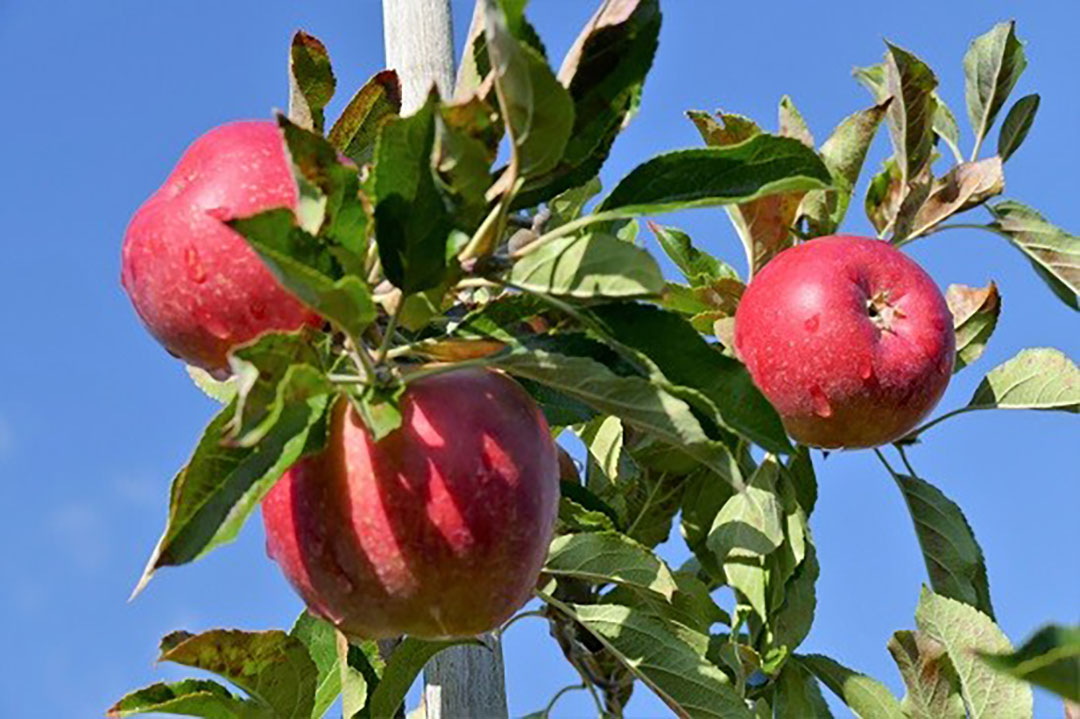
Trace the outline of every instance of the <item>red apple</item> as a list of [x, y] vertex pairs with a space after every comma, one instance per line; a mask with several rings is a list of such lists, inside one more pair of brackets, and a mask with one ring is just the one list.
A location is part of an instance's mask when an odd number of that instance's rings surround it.
[[152, 335], [171, 353], [189, 363], [219, 373], [226, 370], [228, 350], [269, 331], [298, 329], [304, 323], [319, 324], [319, 318], [279, 285], [257, 255], [224, 221], [279, 207], [297, 207], [297, 190], [280, 132], [274, 122], [248, 121], [222, 125], [201, 136], [189, 147], [161, 188], [137, 210], [127, 229], [123, 245], [121, 280], [138, 314]]
[[874, 447], [903, 437], [938, 403], [952, 375], [955, 347], [952, 319], [945, 300], [931, 278], [913, 260], [884, 241], [848, 236], [829, 236], [812, 240], [779, 253], [751, 281], [741, 299], [735, 318], [735, 348], [759, 388], [776, 408], [789, 434], [800, 443], [828, 448]]
[[297, 463], [275, 485], [262, 503], [268, 552], [310, 608], [349, 635], [380, 639], [405, 634], [429, 638], [475, 635], [496, 628], [531, 597], [552, 536], [559, 494], [557, 451], [542, 413], [521, 387], [501, 373], [467, 369], [420, 379], [408, 386], [402, 400], [403, 426], [376, 443], [349, 403], [340, 400], [334, 411], [327, 450]]

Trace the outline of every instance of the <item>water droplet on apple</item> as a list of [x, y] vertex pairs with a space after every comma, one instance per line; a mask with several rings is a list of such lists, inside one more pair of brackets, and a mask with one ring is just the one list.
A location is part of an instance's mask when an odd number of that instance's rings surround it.
[[819, 386], [815, 385], [811, 387], [810, 391], [814, 414], [823, 418], [829, 418], [832, 414], [832, 409], [824, 393]]
[[198, 284], [205, 282], [207, 277], [205, 270], [201, 264], [198, 252], [194, 247], [188, 246], [185, 251], [185, 262], [189, 279]]
[[254, 301], [249, 308], [252, 317], [256, 320], [261, 320], [265, 319], [267, 309], [265, 303], [258, 301]]
[[952, 357], [948, 355], [943, 356], [938, 365], [938, 370], [940, 374], [949, 374], [951, 371], [953, 366]]
[[873, 363], [868, 359], [864, 359], [860, 365], [860, 377], [865, 381], [870, 381], [874, 375]]
[[221, 340], [229, 340], [232, 334], [230, 330], [220, 319], [213, 315], [205, 316], [203, 324], [207, 331], [215, 337]]
[[813, 316], [809, 318], [804, 322], [804, 326], [807, 331], [813, 333], [817, 331], [819, 327], [820, 323], [820, 317], [818, 314], [814, 314]]

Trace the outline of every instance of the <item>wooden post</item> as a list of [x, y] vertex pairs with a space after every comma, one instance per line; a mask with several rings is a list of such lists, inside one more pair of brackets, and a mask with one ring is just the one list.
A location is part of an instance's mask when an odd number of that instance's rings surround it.
[[[398, 73], [402, 87], [402, 114], [411, 114], [423, 104], [432, 85], [436, 85], [444, 99], [452, 96], [454, 75], [453, 40], [449, 0], [383, 0], [383, 18], [386, 65]], [[482, 637], [487, 647], [467, 646], [452, 647], [436, 655], [424, 669], [424, 719], [506, 719], [508, 712], [506, 700], [501, 645], [497, 637], [492, 634]]]

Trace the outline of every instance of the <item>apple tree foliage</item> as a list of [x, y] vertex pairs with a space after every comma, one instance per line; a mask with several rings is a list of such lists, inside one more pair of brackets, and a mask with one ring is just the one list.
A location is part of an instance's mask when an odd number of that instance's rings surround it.
[[[1057, 349], [1026, 349], [987, 373], [969, 403], [941, 414], [894, 446], [898, 462], [875, 449], [909, 509], [928, 572], [911, 628], [897, 631], [888, 644], [907, 689], [904, 697], [833, 658], [798, 651], [813, 622], [819, 561], [809, 523], [818, 493], [810, 449], [790, 443], [776, 414], [730, 349], [733, 315], [747, 280], [676, 228], [649, 222], [647, 237], [637, 219], [694, 207], [724, 207], [745, 247], [751, 275], [787, 246], [837, 230], [851, 207], [869, 145], [883, 124], [895, 151], [872, 178], [862, 204], [879, 235], [899, 246], [956, 227], [978, 226], [1014, 245], [1062, 303], [1080, 309], [1080, 240], [1019, 201], [1002, 199], [1005, 163], [1020, 147], [1038, 111], [1039, 95], [1007, 100], [1027, 61], [1012, 23], [999, 24], [973, 42], [964, 60], [970, 142], [963, 140], [956, 116], [936, 92], [938, 77], [917, 55], [887, 42], [883, 62], [854, 71], [872, 95], [869, 106], [847, 117], [819, 146], [790, 97], [780, 100], [776, 132], [738, 114], [688, 111], [705, 144], [647, 159], [605, 194], [596, 175], [637, 108], [659, 39], [659, 0], [603, 3], [555, 72], [520, 0], [484, 0], [483, 21], [468, 43], [453, 98], [432, 94], [414, 114], [400, 117], [400, 88], [392, 70], [374, 74], [331, 125], [323, 112], [336, 87], [327, 51], [315, 37], [297, 32], [290, 50], [290, 112], [277, 118], [300, 188], [299, 211], [272, 210], [231, 222], [285, 287], [328, 320], [326, 329], [270, 334], [232, 352], [227, 383], [191, 369], [196, 384], [223, 404], [172, 483], [166, 526], [138, 588], [163, 567], [185, 564], [232, 540], [283, 470], [325, 444], [328, 406], [339, 396], [351, 402], [377, 438], [394, 431], [401, 419], [397, 400], [410, 380], [466, 364], [497, 368], [515, 377], [537, 400], [556, 435], [575, 435], [588, 450], [584, 467], [564, 471], [557, 535], [536, 591], [552, 635], [604, 717], [619, 717], [634, 690], [653, 691], [677, 716], [740, 719], [831, 717], [821, 692], [832, 691], [862, 719], [982, 719], [1032, 716], [1031, 682], [1080, 702], [1080, 630], [1048, 625], [1016, 650], [997, 626], [982, 551], [960, 507], [913, 468], [904, 451], [939, 421], [975, 409], [1030, 409], [1078, 412], [1080, 369]], [[337, 635], [330, 625], [305, 613], [290, 631], [174, 633], [162, 639], [160, 658], [215, 673], [233, 686], [200, 679], [148, 686], [117, 701], [109, 716], [157, 712], [218, 719], [321, 718], [340, 694], [348, 717], [400, 716], [404, 694], [429, 657], [453, 643], [403, 638], [392, 651]], [[947, 294], [957, 333], [957, 372], [979, 361], [1003, 306], [995, 283], [982, 288], [952, 285]], [[693, 558], [672, 567], [653, 550], [677, 532]], [[664, 278], [647, 245], [666, 253], [683, 277]], [[985, 212], [983, 223], [953, 223], [955, 214]], [[722, 590], [736, 598], [730, 614], [715, 602]], [[996, 153], [984, 153], [998, 119]]]

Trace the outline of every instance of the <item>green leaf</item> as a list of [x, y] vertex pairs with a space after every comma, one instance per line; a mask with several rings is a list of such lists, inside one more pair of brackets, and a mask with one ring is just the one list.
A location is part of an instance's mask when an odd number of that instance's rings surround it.
[[246, 519], [285, 470], [303, 455], [321, 450], [325, 442], [325, 417], [328, 401], [327, 396], [318, 396], [300, 404], [288, 405], [268, 435], [252, 448], [223, 446], [227, 427], [235, 413], [234, 405], [227, 406], [212, 421], [205, 431], [191, 459], [173, 480], [166, 527], [133, 594], [137, 595], [150, 580], [157, 569], [191, 562], [214, 548], [233, 540]]
[[344, 719], [372, 719], [369, 698], [378, 686], [386, 665], [375, 640], [350, 640], [341, 633], [335, 631], [337, 659], [342, 701], [342, 711]]
[[869, 677], [856, 672], [823, 655], [812, 654], [810, 655], [796, 655], [796, 661], [815, 676], [840, 698], [854, 713], [860, 719], [906, 719], [899, 702], [883, 684]]
[[1001, 157], [992, 157], [976, 162], [959, 164], [944, 176], [934, 181], [927, 196], [915, 213], [910, 232], [906, 233], [906, 237], [916, 237], [926, 233], [953, 215], [983, 203], [989, 198], [1000, 194], [1004, 188], [1004, 178]]
[[777, 719], [834, 719], [822, 695], [816, 678], [797, 662], [789, 661], [784, 666], [776, 682], [776, 688], [774, 696], [775, 714], [771, 715]]
[[198, 635], [191, 635], [184, 632], [175, 633], [162, 640], [162, 650], [158, 661], [168, 661], [215, 673], [244, 690], [276, 719], [311, 719], [318, 672], [303, 643], [281, 631], [247, 632], [232, 630], [212, 630]]
[[1015, 21], [998, 23], [989, 31], [972, 42], [963, 60], [965, 75], [965, 94], [969, 119], [975, 134], [976, 148], [980, 146], [1027, 64], [1022, 44], [1015, 35]]
[[487, 648], [481, 640], [470, 638], [430, 641], [407, 636], [394, 649], [382, 672], [378, 685], [369, 694], [369, 702], [366, 708], [371, 717], [376, 718], [395, 716], [413, 682], [428, 661], [438, 653], [450, 647], [465, 644], [476, 645]]
[[1010, 653], [979, 653], [982, 660], [998, 671], [1047, 689], [1072, 702], [1080, 702], [1080, 627], [1073, 626], [1047, 625], [1030, 637], [1017, 651]]
[[301, 330], [295, 333], [271, 333], [262, 336], [252, 343], [233, 350], [229, 357], [230, 366], [236, 378], [237, 398], [237, 412], [228, 429], [232, 445], [252, 447], [264, 438], [281, 416], [287, 406], [294, 403], [303, 403], [314, 397], [332, 393], [335, 387], [326, 377], [319, 352], [314, 345], [314, 331]]
[[662, 621], [648, 614], [624, 606], [603, 604], [589, 605], [567, 604], [541, 594], [541, 598], [569, 617], [579, 622], [624, 665], [678, 715], [694, 719], [754, 719], [723, 672], [704, 658], [708, 636], [683, 628], [673, 631]]
[[432, 94], [424, 105], [412, 116], [387, 120], [381, 130], [375, 152], [374, 184], [376, 197], [375, 224], [380, 259], [387, 279], [408, 295], [435, 287], [441, 283], [447, 270], [446, 254], [447, 238], [453, 228], [452, 220], [437, 187], [432, 166], [432, 156], [435, 137], [437, 96]]
[[676, 228], [663, 226], [650, 221], [648, 225], [666, 254], [676, 265], [692, 287], [699, 287], [717, 279], [738, 279], [737, 273], [728, 265], [705, 252], [694, 247], [690, 237], [684, 232]]
[[107, 717], [118, 718], [134, 716], [138, 714], [155, 713], [200, 717], [207, 719], [270, 719], [268, 713], [255, 704], [234, 696], [226, 689], [213, 681], [189, 679], [169, 684], [157, 683], [126, 695], [107, 711]]
[[810, 632], [816, 607], [816, 582], [819, 577], [820, 569], [813, 544], [807, 541], [804, 560], [785, 583], [783, 603], [772, 611], [770, 621], [774, 647], [787, 647], [790, 651], [799, 646]]
[[367, 284], [355, 275], [344, 274], [327, 247], [316, 238], [297, 226], [292, 212], [287, 209], [274, 209], [243, 219], [232, 220], [228, 224], [243, 236], [278, 280], [305, 304], [336, 324], [352, 336], [359, 336], [375, 318], [375, 307]]
[[737, 145], [676, 151], [658, 156], [638, 166], [622, 179], [600, 206], [597, 212], [611, 212], [625, 217], [684, 209], [744, 202], [773, 194], [827, 188], [831, 183], [831, 175], [816, 153], [797, 140], [766, 135], [759, 135]]
[[594, 176], [581, 185], [565, 190], [551, 199], [548, 204], [551, 215], [545, 227], [550, 230], [577, 219], [582, 215], [586, 203], [601, 192], [601, 184], [598, 177]]
[[960, 139], [960, 130], [955, 115], [941, 97], [935, 93], [934, 97], [936, 106], [933, 122], [933, 132], [946, 143], [952, 152], [957, 163], [963, 163], [963, 156], [959, 147]]
[[519, 177], [526, 178], [538, 176], [554, 168], [562, 156], [574, 124], [574, 104], [569, 92], [560, 84], [542, 56], [531, 47], [518, 41], [507, 26], [507, 18], [497, 0], [485, 0], [485, 35], [501, 111], [511, 142], [513, 182]]
[[383, 124], [400, 113], [401, 105], [401, 89], [398, 77], [394, 70], [384, 70], [375, 74], [357, 91], [330, 130], [327, 137], [330, 143], [360, 167], [372, 160], [379, 131]]
[[886, 41], [887, 49], [884, 66], [884, 87], [886, 92], [894, 98], [886, 113], [898, 166], [905, 185], [917, 178], [930, 161], [934, 138], [933, 125], [936, 108], [934, 92], [938, 82], [932, 70], [916, 56]]
[[486, 193], [491, 184], [490, 167], [495, 158], [502, 129], [493, 119], [495, 112], [489, 105], [476, 96], [466, 102], [442, 107], [436, 117], [436, 130], [434, 150], [434, 165], [437, 184], [459, 229], [471, 233], [481, 226], [489, 211]]
[[1036, 409], [1080, 412], [1080, 369], [1061, 351], [1049, 348], [1024, 349], [1013, 358], [991, 370], [979, 385], [965, 409]]
[[1080, 238], [1053, 225], [1033, 209], [1014, 201], [1004, 201], [988, 207], [995, 220], [990, 227], [1004, 236], [1031, 261], [1036, 270], [1058, 296], [1073, 309], [1080, 309]]
[[228, 404], [237, 394], [235, 377], [231, 376], [227, 379], [221, 380], [216, 379], [203, 369], [192, 365], [185, 365], [185, 369], [197, 388], [207, 396], [221, 404]]
[[776, 494], [775, 483], [778, 472], [778, 462], [770, 456], [752, 475], [744, 488], [730, 497], [717, 514], [708, 535], [707, 546], [715, 555], [723, 570], [727, 584], [740, 593], [762, 619], [768, 616], [766, 593], [767, 579], [764, 558], [778, 548], [784, 540], [783, 518], [779, 499]]
[[992, 280], [986, 288], [978, 288], [955, 284], [949, 286], [946, 295], [946, 300], [953, 317], [956, 340], [956, 359], [954, 367], [954, 373], [973, 363], [983, 354], [987, 343], [995, 328], [1001, 311], [1001, 299], [995, 284]]
[[924, 587], [915, 616], [919, 631], [943, 645], [960, 679], [961, 692], [968, 710], [970, 719], [1000, 719], [1004, 717], [1027, 719], [1032, 717], [1032, 696], [1029, 687], [1021, 681], [998, 673], [982, 663], [976, 652], [1001, 654], [1012, 650], [1009, 641], [989, 617], [969, 605], [938, 595]]
[[292, 39], [290, 50], [289, 77], [290, 83], [289, 118], [298, 125], [322, 133], [324, 125], [324, 109], [334, 94], [336, 82], [331, 66], [330, 59], [323, 43], [313, 36], [301, 30], [295, 33]]
[[557, 537], [552, 541], [544, 568], [544, 572], [551, 575], [572, 577], [599, 584], [614, 583], [656, 592], [670, 601], [676, 589], [675, 581], [670, 570], [664, 562], [651, 551], [621, 533], [608, 531], [565, 535]]
[[761, 128], [750, 118], [732, 113], [717, 112], [715, 118], [706, 112], [695, 110], [686, 111], [687, 117], [693, 122], [706, 145], [719, 147], [739, 144], [757, 135], [762, 134]]
[[664, 286], [662, 274], [652, 257], [644, 250], [608, 234], [592, 233], [588, 234], [557, 238], [530, 252], [516, 262], [510, 274], [510, 281], [517, 286], [530, 291], [558, 296], [585, 299], [597, 297], [640, 297], [660, 294]]
[[904, 193], [903, 179], [899, 166], [893, 156], [883, 162], [882, 169], [872, 177], [867, 190], [864, 202], [865, 214], [881, 237], [897, 216]]
[[574, 106], [572, 129], [558, 164], [548, 172], [526, 183], [514, 204], [518, 207], [532, 206], [569, 187], [579, 185], [597, 174], [608, 156], [615, 139], [636, 111], [643, 85], [657, 47], [661, 20], [658, 0], [626, 0], [619, 3], [604, 3], [586, 25], [567, 54], [558, 75], [559, 81], [567, 87]]
[[820, 151], [822, 159], [832, 174], [835, 190], [817, 190], [807, 194], [801, 204], [799, 214], [807, 217], [811, 236], [831, 235], [839, 227], [845, 216], [868, 151], [891, 101], [887, 99], [881, 103], [851, 115], [841, 122], [822, 146]]
[[637, 430], [660, 439], [696, 461], [710, 468], [727, 481], [737, 485], [742, 482], [739, 468], [725, 446], [709, 438], [685, 402], [643, 378], [617, 375], [608, 367], [589, 357], [576, 357], [543, 350], [519, 347], [503, 355], [493, 358], [492, 364], [514, 375], [544, 384], [581, 401], [602, 413], [615, 415]]
[[317, 669], [313, 706], [311, 714], [312, 719], [320, 719], [341, 693], [341, 677], [336, 648], [337, 632], [331, 624], [314, 616], [309, 611], [303, 611], [288, 634], [304, 644]]
[[897, 631], [889, 641], [888, 648], [898, 666], [908, 692], [900, 704], [907, 719], [966, 719], [967, 715], [960, 692], [959, 680], [942, 644], [918, 632], [906, 631]]
[[911, 515], [933, 589], [939, 594], [971, 605], [990, 617], [994, 617], [984, 556], [971, 528], [960, 508], [929, 482], [914, 476], [895, 475]]
[[1007, 161], [1016, 151], [1024, 141], [1032, 125], [1040, 103], [1040, 96], [1036, 94], [1030, 94], [1019, 99], [1011, 108], [1007, 114], [1002, 126], [999, 136], [997, 150], [1002, 162]]
[[790, 454], [792, 448], [776, 412], [756, 387], [743, 365], [708, 345], [685, 319], [674, 313], [651, 305], [620, 303], [598, 306], [589, 311], [599, 324], [595, 329], [602, 330], [611, 340], [646, 355], [672, 384], [696, 391], [705, 402], [695, 401], [687, 394], [679, 394], [721, 426], [743, 434], [769, 451]]
[[729, 615], [714, 602], [706, 584], [689, 572], [677, 571], [672, 574], [677, 588], [670, 601], [654, 593], [634, 591], [624, 585], [605, 592], [602, 598], [604, 604], [616, 604], [648, 612], [661, 619], [678, 624], [700, 633], [707, 634], [715, 623], [721, 623], [730, 627], [731, 621]]

